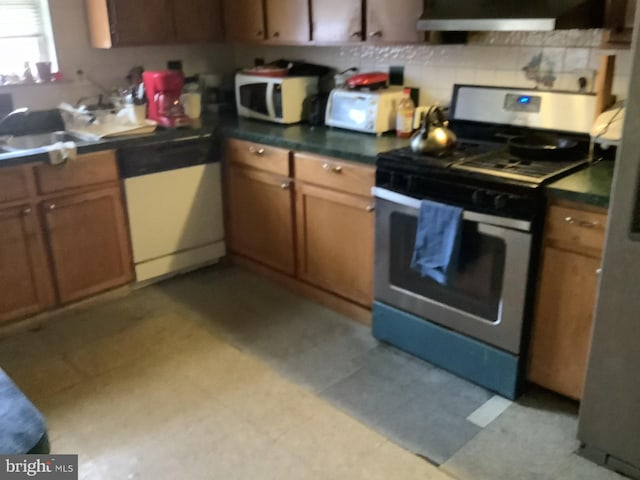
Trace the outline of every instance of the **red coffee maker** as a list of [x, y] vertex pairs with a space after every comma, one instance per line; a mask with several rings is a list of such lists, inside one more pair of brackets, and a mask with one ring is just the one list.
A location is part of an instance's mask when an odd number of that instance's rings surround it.
[[174, 127], [189, 126], [192, 122], [185, 114], [184, 108], [180, 100], [184, 83], [184, 74], [179, 71], [168, 70], [164, 71], [145, 71], [143, 74], [143, 80], [148, 102], [148, 118], [155, 121], [160, 125], [166, 127]]

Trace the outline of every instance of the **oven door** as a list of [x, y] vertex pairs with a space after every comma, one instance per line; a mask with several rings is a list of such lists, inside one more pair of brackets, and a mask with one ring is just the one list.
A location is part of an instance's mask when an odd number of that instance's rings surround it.
[[376, 235], [375, 296], [377, 300], [463, 334], [516, 354], [520, 351], [530, 261], [532, 237], [530, 222], [465, 211], [460, 256], [457, 273], [447, 287], [419, 274], [410, 267], [416, 238], [420, 200], [383, 189], [373, 188], [376, 199]]

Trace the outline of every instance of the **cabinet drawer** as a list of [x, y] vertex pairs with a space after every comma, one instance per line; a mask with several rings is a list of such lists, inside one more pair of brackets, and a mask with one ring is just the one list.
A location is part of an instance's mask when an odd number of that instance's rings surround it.
[[371, 196], [371, 190], [375, 183], [375, 168], [336, 159], [304, 153], [295, 153], [295, 176], [297, 180], [351, 193], [363, 196]]
[[591, 249], [602, 250], [604, 242], [607, 220], [607, 214], [592, 212], [556, 205], [552, 205], [548, 213], [546, 238], [550, 240], [568, 243], [577, 248], [587, 248]]
[[290, 176], [290, 153], [288, 150], [240, 140], [232, 139], [228, 139], [226, 145], [226, 160], [228, 161], [284, 176]]
[[2, 168], [0, 171], [0, 204], [3, 203], [22, 200], [29, 196], [28, 185], [29, 167], [17, 167], [15, 168]]
[[38, 189], [42, 195], [59, 191], [115, 181], [119, 179], [117, 164], [114, 151], [104, 151], [79, 156], [78, 158], [63, 165], [56, 166], [48, 165], [39, 165], [35, 170]]

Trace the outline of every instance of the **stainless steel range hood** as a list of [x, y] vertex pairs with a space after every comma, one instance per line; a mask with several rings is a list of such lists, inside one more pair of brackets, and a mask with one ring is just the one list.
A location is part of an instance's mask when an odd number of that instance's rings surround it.
[[604, 18], [604, 0], [426, 0], [424, 13], [418, 24], [418, 31], [550, 31], [558, 29], [579, 28], [597, 28], [602, 26]]

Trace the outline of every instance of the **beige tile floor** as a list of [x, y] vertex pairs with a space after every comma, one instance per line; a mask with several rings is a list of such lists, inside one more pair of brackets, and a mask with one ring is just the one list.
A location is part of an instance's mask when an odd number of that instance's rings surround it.
[[262, 362], [234, 348], [210, 322], [212, 315], [234, 315], [234, 307], [203, 312], [189, 307], [161, 288], [152, 287], [136, 292], [120, 300], [73, 309], [52, 319], [45, 328], [0, 341], [0, 363], [47, 417], [54, 452], [80, 454], [80, 479], [109, 479], [315, 479], [400, 479], [443, 480], [452, 478], [424, 460], [404, 450], [306, 390], [281, 376]]
[[[439, 468], [392, 443], [321, 398], [300, 378], [292, 382], [264, 360], [281, 354], [293, 355], [302, 348], [314, 348], [310, 325], [330, 325], [335, 333], [357, 329], [356, 339], [369, 338], [366, 329], [255, 276], [233, 268], [214, 268], [139, 290], [125, 296], [74, 307], [55, 316], [41, 329], [0, 340], [0, 364], [47, 417], [54, 452], [80, 454], [80, 478], [90, 480], [154, 479], [295, 480], [363, 479], [372, 480], [558, 480], [619, 480], [623, 478], [576, 456], [577, 404], [537, 390], [530, 391]], [[242, 351], [234, 345], [254, 345]], [[242, 343], [236, 335], [246, 335]]]

